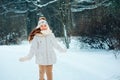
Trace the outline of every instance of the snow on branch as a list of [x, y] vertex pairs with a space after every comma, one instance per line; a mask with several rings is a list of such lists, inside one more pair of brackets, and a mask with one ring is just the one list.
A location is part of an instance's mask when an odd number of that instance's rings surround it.
[[[17, 9], [17, 5], [21, 4], [33, 3], [31, 1], [27, 0], [23, 1], [19, 1], [15, 2], [16, 1], [9, 2], [5, 4], [0, 5], [0, 15], [2, 15], [10, 12], [19, 13], [26, 13], [28, 10], [32, 12], [37, 10], [37, 7], [36, 7], [33, 9], [25, 8], [27, 9]], [[14, 5], [14, 7], [12, 6], [12, 8], [9, 6], [13, 5]], [[26, 2], [27, 2], [28, 3], [26, 3]], [[23, 6], [23, 8], [24, 8], [24, 7]]]
[[57, 1], [58, 0], [54, 0], [52, 1], [48, 1], [50, 2], [40, 5], [42, 4], [37, 4], [36, 1], [32, 1], [32, 3], [36, 6], [40, 8], [44, 7]]
[[[110, 1], [109, 0], [105, 0], [97, 4], [89, 5], [75, 5], [79, 8], [76, 8], [72, 7], [71, 10], [73, 12], [80, 12], [86, 10], [93, 9], [97, 8], [101, 6], [109, 6], [110, 5]], [[106, 3], [107, 3], [107, 4], [106, 5]]]
[[1, 15], [11, 12], [22, 14], [22, 13], [26, 13], [27, 11], [28, 10], [24, 10], [20, 11], [22, 10], [18, 10], [10, 9], [12, 10], [7, 10], [1, 13], [0, 14]]
[[25, 13], [27, 11], [25, 10], [20, 10], [14, 9], [17, 7], [12, 8], [8, 7], [11, 5], [15, 4], [15, 5], [23, 3], [25, 3], [25, 1], [16, 1], [18, 2], [13, 1], [12, 2], [8, 2], [8, 3], [0, 5], [1, 11], [0, 10], [0, 15], [1, 15], [5, 14], [9, 12], [20, 13]]
[[3, 5], [6, 6], [10, 5], [15, 4], [25, 3], [27, 1], [16, 1], [18, 2], [13, 1], [11, 2], [9, 2], [5, 4], [0, 5], [1, 8]]

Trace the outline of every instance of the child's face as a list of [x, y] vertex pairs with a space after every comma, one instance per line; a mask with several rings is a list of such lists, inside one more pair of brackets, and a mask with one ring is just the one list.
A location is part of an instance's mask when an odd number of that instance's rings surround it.
[[48, 23], [44, 20], [41, 20], [40, 23], [41, 24], [40, 27], [41, 30], [47, 30], [48, 29], [47, 24]]
[[40, 27], [41, 30], [47, 30], [48, 29], [46, 24], [42, 24]]

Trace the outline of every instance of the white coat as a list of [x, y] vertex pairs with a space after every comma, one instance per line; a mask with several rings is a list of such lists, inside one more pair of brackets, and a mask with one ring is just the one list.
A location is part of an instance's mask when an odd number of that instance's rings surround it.
[[52, 33], [50, 34], [49, 34], [45, 36], [43, 36], [35, 35], [32, 41], [29, 53], [26, 57], [27, 59], [31, 59], [35, 54], [36, 63], [42, 65], [51, 65], [55, 63], [56, 63], [56, 54], [54, 50], [54, 48], [60, 51], [65, 52], [66, 50], [66, 48], [63, 48], [58, 44], [56, 39], [53, 33]]

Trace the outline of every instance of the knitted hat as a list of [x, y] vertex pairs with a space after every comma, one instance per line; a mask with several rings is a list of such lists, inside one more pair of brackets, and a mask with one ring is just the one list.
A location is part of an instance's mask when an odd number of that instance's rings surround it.
[[39, 20], [38, 24], [36, 28], [40, 28], [42, 24], [43, 25], [47, 25], [45, 26], [49, 27], [47, 21], [45, 20]]

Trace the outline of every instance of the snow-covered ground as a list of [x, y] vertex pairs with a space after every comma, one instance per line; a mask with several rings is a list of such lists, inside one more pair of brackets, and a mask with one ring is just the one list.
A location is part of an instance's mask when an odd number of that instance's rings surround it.
[[[73, 39], [71, 42], [70, 47], [66, 54], [64, 53], [57, 52], [57, 58], [58, 56], [57, 62], [54, 66], [53, 70], [54, 80], [120, 80], [120, 59], [115, 59], [113, 53], [110, 51], [101, 50], [79, 49], [84, 45], [78, 45], [78, 41], [77, 41]], [[39, 65], [35, 64], [34, 57], [32, 60], [25, 62], [19, 62], [19, 58], [26, 55], [28, 52], [30, 45], [26, 42], [20, 45], [2, 46], [0, 46], [0, 80], [38, 80], [38, 66]]]

